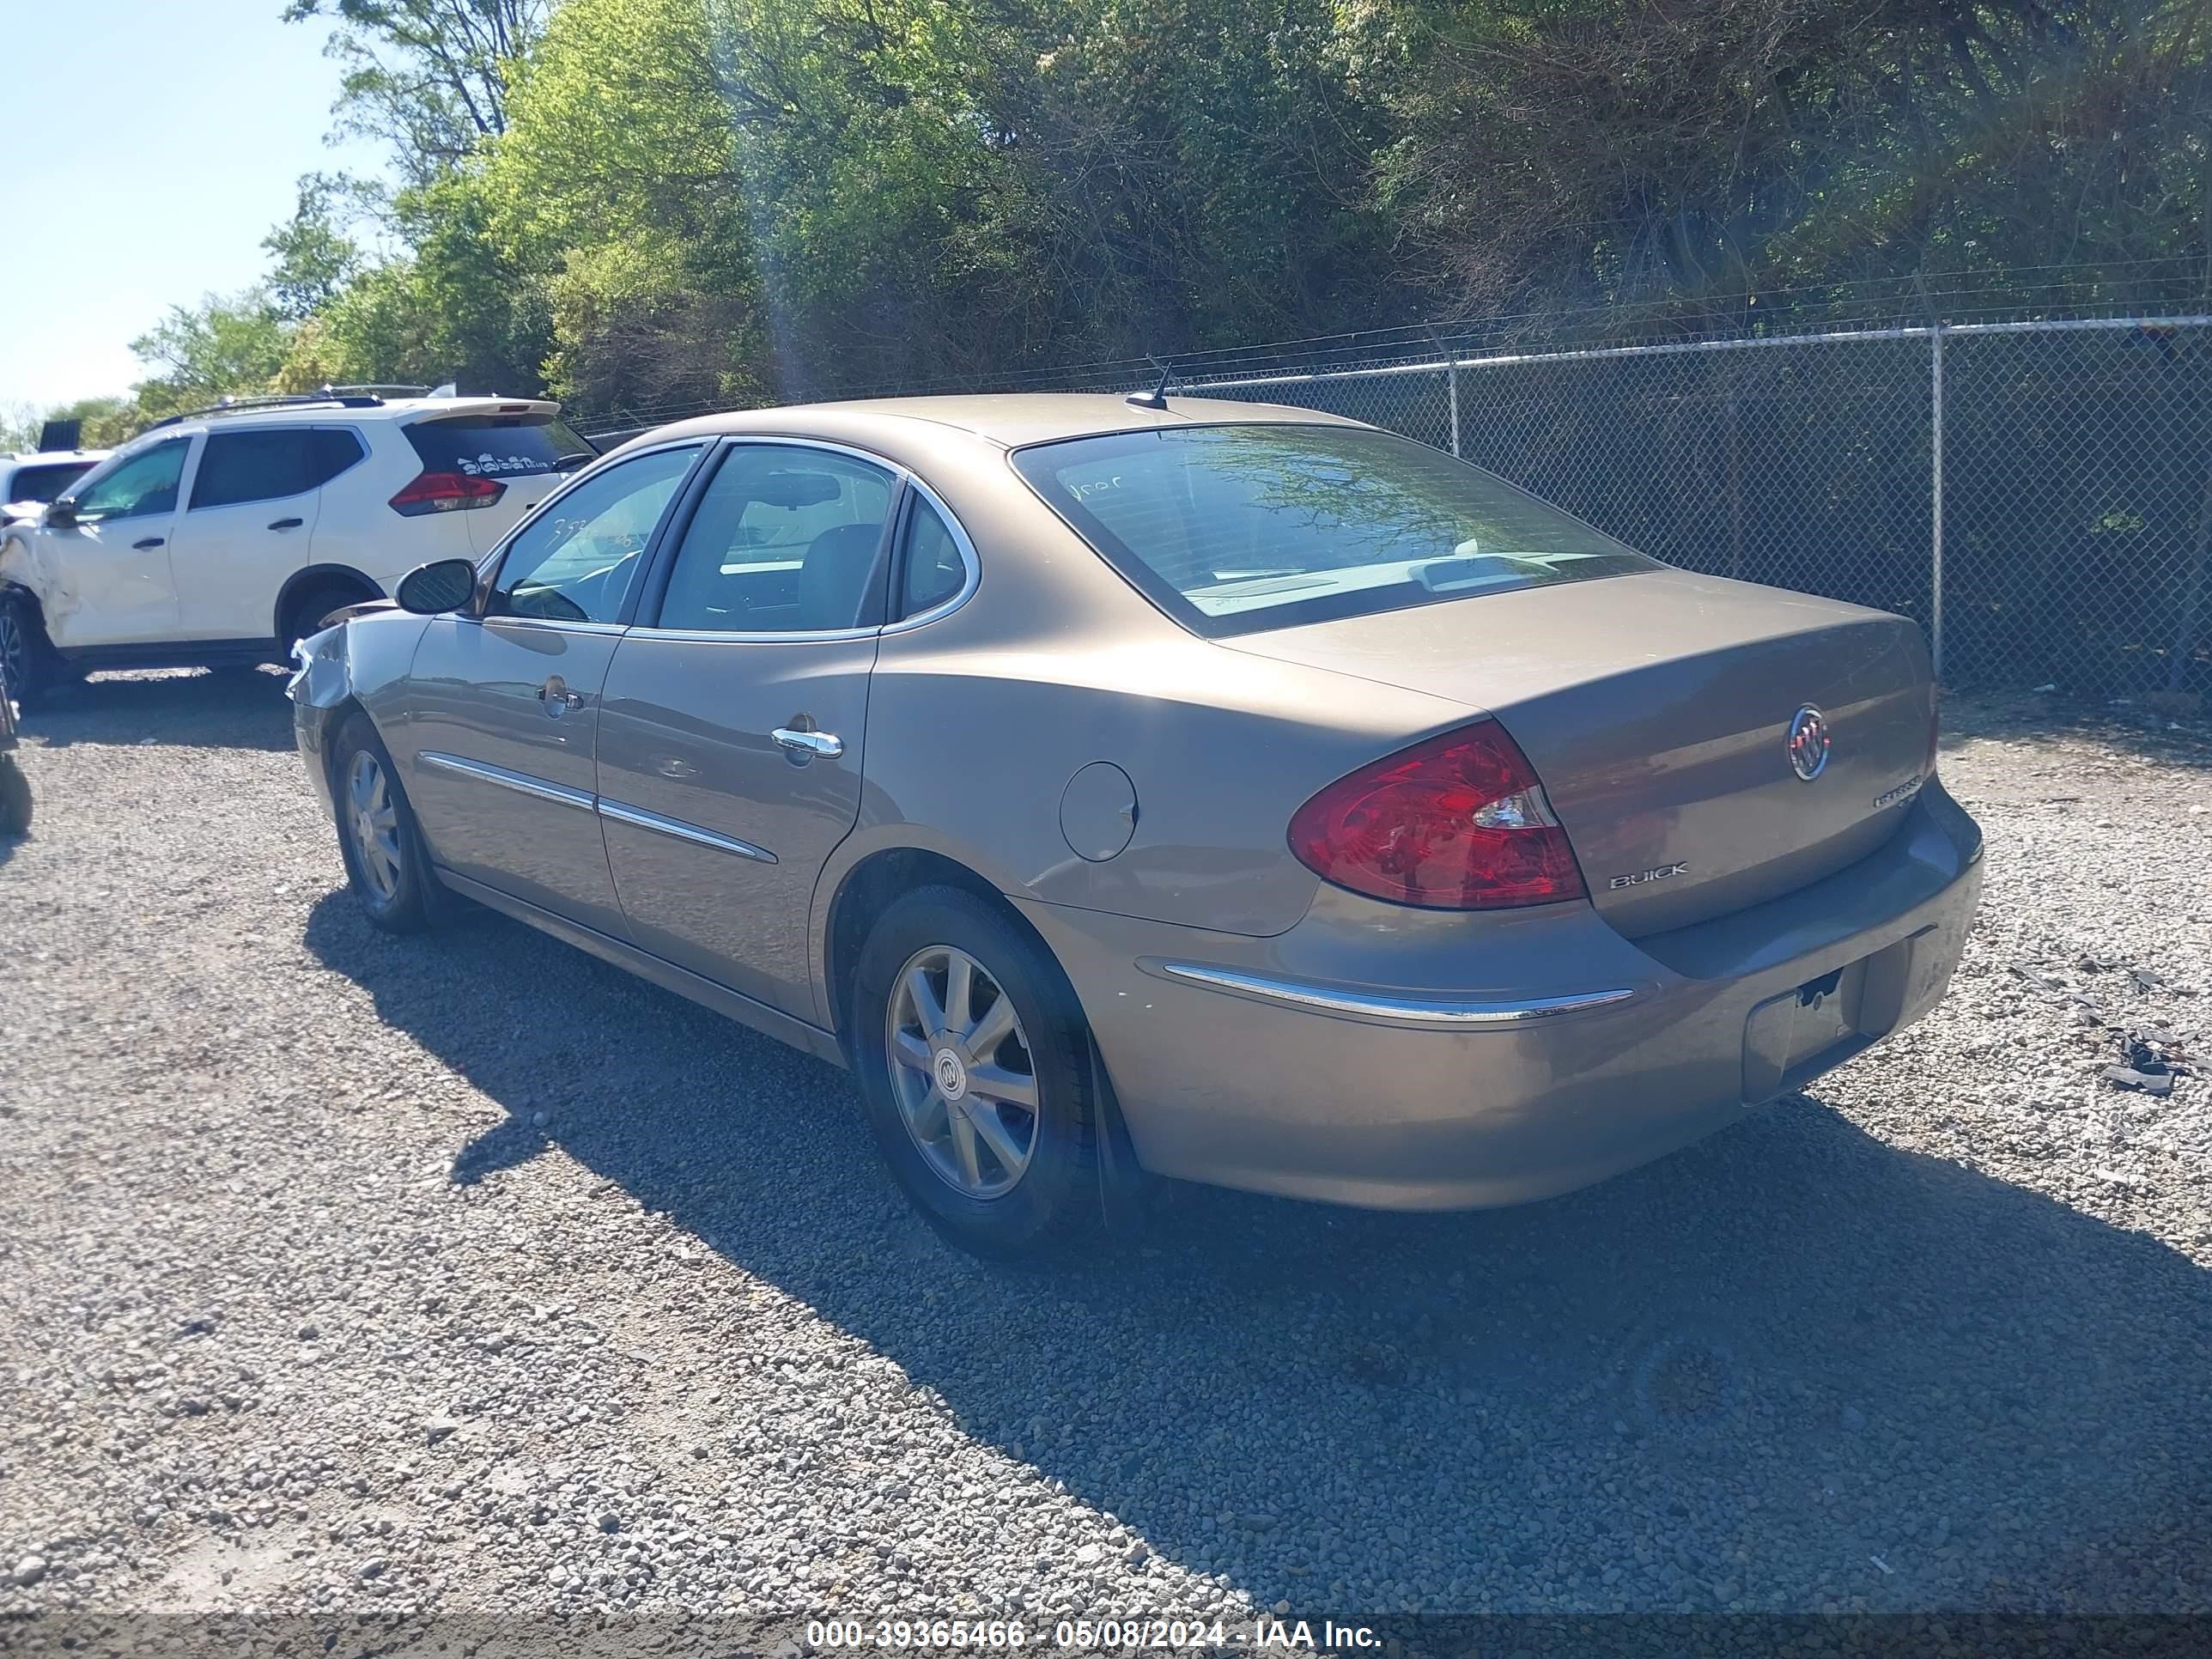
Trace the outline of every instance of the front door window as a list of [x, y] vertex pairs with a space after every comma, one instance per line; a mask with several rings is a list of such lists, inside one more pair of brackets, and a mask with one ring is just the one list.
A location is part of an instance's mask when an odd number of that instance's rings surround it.
[[189, 437], [167, 441], [129, 457], [96, 476], [75, 496], [79, 520], [101, 521], [168, 514], [175, 511], [182, 471], [191, 443]]
[[653, 451], [600, 471], [563, 495], [517, 534], [503, 561], [495, 592], [493, 612], [547, 621], [610, 623], [617, 621], [653, 532], [700, 451], [696, 445]]

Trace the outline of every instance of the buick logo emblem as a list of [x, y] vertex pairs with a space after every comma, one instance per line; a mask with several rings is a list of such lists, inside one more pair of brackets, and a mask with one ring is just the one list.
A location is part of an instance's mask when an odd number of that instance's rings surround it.
[[1785, 748], [1792, 770], [1800, 780], [1809, 782], [1820, 776], [1830, 757], [1830, 737], [1825, 718], [1818, 708], [1809, 704], [1800, 706], [1790, 720]]

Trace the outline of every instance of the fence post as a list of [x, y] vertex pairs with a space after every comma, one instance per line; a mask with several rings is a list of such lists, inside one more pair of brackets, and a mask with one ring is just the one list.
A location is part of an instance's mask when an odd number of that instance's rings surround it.
[[1448, 356], [1447, 362], [1450, 426], [1450, 451], [1455, 458], [1461, 458], [1462, 451], [1459, 381], [1459, 366], [1455, 349]]
[[1941, 684], [1944, 670], [1944, 329], [1939, 319], [1931, 324], [1931, 655], [1935, 678]]

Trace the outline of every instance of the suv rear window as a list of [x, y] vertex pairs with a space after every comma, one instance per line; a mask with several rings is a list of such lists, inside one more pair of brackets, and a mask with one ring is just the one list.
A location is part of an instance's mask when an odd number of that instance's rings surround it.
[[50, 503], [59, 497], [70, 484], [89, 471], [94, 463], [87, 461], [27, 466], [18, 469], [8, 483], [5, 501]]
[[459, 473], [464, 476], [502, 477], [554, 471], [578, 466], [595, 458], [593, 448], [556, 416], [542, 412], [459, 415], [417, 421], [404, 428], [426, 472]]
[[1285, 423], [1156, 428], [1052, 442], [1017, 451], [1012, 460], [1023, 478], [1116, 569], [1172, 617], [1198, 634], [1215, 637], [1369, 614], [1492, 592], [1659, 568], [1655, 562], [1494, 475], [1407, 439], [1366, 428]]

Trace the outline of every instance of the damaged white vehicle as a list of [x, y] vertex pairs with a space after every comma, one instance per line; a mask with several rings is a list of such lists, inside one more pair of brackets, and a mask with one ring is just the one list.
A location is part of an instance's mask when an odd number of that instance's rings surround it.
[[595, 454], [549, 401], [390, 388], [328, 388], [323, 393], [235, 401], [165, 421], [117, 450], [32, 520], [0, 525], [0, 670], [18, 701], [30, 706], [58, 684], [99, 668], [248, 665], [286, 661], [290, 645], [337, 609], [385, 598], [406, 570], [441, 559], [480, 557], [555, 484]]

